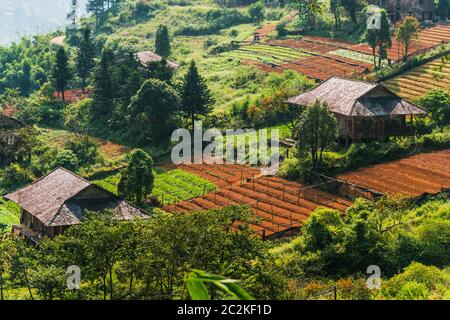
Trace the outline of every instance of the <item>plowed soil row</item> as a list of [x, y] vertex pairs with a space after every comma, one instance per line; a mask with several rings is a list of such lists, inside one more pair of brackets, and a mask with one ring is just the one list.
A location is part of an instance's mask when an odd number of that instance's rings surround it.
[[372, 166], [338, 176], [337, 178], [344, 181], [382, 193], [393, 194], [401, 194], [415, 198], [417, 198], [425, 194], [435, 194], [450, 189], [450, 150], [446, 150], [429, 153], [420, 154], [399, 160]]
[[[438, 25], [433, 27], [422, 30], [419, 34], [418, 38], [413, 41], [408, 53], [412, 54], [420, 50], [426, 49], [434, 46], [444, 42], [447, 43], [450, 41], [450, 25]], [[388, 49], [388, 58], [393, 62], [395, 62], [402, 59], [402, 44], [393, 39], [392, 42], [392, 47]], [[352, 50], [358, 51], [369, 54], [372, 54], [372, 48], [367, 44], [359, 44], [351, 47]]]
[[357, 64], [353, 65], [343, 62], [339, 60], [326, 57], [316, 56], [312, 56], [301, 60], [289, 63], [283, 64], [282, 67], [294, 70], [314, 79], [325, 80], [333, 76], [346, 76], [354, 74], [359, 74], [364, 72], [371, 67], [363, 64], [359, 62]]
[[244, 165], [228, 164], [223, 165], [217, 164], [189, 164], [185, 165], [181, 165], [180, 168], [184, 170], [197, 175], [217, 185], [219, 188], [229, 186], [259, 175], [260, 171], [251, 167], [245, 166]]
[[[187, 213], [191, 211], [202, 211], [237, 204], [250, 206], [258, 221], [251, 226], [259, 235], [274, 236], [290, 229], [300, 227], [302, 222], [318, 207], [326, 207], [344, 211], [351, 205], [349, 201], [314, 188], [305, 188], [306, 186], [275, 177], [258, 177], [259, 171], [245, 166], [227, 165], [185, 165], [180, 167], [219, 185], [218, 178], [222, 179], [221, 187], [218, 191], [209, 193], [204, 196], [164, 207], [165, 211], [172, 212]], [[241, 181], [241, 171], [245, 179]]]

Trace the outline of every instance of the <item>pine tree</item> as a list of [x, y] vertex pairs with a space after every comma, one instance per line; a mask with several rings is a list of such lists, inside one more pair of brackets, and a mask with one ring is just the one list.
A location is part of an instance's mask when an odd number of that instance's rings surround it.
[[64, 48], [60, 47], [57, 52], [56, 57], [56, 62], [53, 69], [53, 74], [54, 84], [57, 91], [61, 93], [63, 102], [65, 99], [65, 90], [72, 76], [71, 70], [70, 70], [68, 62], [68, 56]]
[[170, 56], [171, 52], [170, 38], [169, 37], [168, 29], [165, 25], [160, 25], [157, 30], [155, 42], [155, 53], [159, 55], [164, 58], [168, 58]]
[[193, 129], [196, 118], [200, 115], [208, 115], [212, 110], [212, 105], [214, 101], [208, 88], [203, 78], [199, 74], [195, 62], [191, 61], [189, 69], [185, 77], [182, 88], [182, 98], [181, 109], [185, 116], [190, 118], [192, 122], [192, 127]]
[[92, 68], [94, 67], [94, 63], [95, 51], [93, 42], [91, 36], [91, 31], [89, 27], [83, 28], [83, 36], [79, 48], [78, 47], [76, 66], [79, 77], [82, 79], [82, 87], [83, 93], [85, 92], [86, 80], [91, 72]]
[[94, 95], [94, 104], [95, 106], [94, 113], [101, 118], [106, 119], [110, 115], [112, 111], [113, 95], [114, 90], [113, 87], [112, 74], [113, 54], [109, 49], [104, 49], [102, 55], [100, 63], [95, 72], [94, 79], [95, 86]]

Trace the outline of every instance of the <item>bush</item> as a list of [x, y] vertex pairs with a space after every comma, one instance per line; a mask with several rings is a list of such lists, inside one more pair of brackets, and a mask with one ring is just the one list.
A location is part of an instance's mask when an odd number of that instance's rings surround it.
[[7, 193], [13, 191], [22, 187], [32, 182], [33, 180], [33, 176], [29, 169], [26, 169], [15, 163], [10, 165], [1, 171], [0, 172], [0, 193]]
[[278, 37], [283, 37], [287, 35], [286, 23], [284, 20], [276, 25], [276, 30]]
[[52, 165], [54, 167], [52, 168], [62, 167], [68, 170], [72, 171], [76, 171], [78, 168], [78, 164], [79, 162], [77, 156], [70, 150], [61, 150], [56, 156], [56, 157]]
[[77, 135], [71, 137], [66, 143], [66, 149], [71, 150], [76, 157], [77, 157], [79, 166], [85, 166], [95, 164], [99, 156], [99, 146], [97, 142], [92, 138], [88, 136]]

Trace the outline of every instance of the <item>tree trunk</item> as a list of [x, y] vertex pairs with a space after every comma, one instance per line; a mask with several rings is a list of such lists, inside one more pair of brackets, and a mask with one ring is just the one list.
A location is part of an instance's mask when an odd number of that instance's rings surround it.
[[61, 92], [62, 96], [62, 101], [65, 101], [65, 92], [64, 88]]
[[3, 275], [4, 274], [0, 273], [0, 300], [4, 301], [2, 300], [4, 300], [3, 285]]
[[109, 270], [109, 278], [110, 300], [113, 300], [113, 286], [112, 271], [112, 267], [110, 267]]
[[84, 95], [85, 93], [86, 80], [84, 76], [82, 79], [82, 91]]

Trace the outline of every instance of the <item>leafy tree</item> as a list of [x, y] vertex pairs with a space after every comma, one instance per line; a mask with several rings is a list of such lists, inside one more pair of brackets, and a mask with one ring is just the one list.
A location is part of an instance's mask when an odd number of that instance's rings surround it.
[[432, 123], [436, 126], [444, 126], [450, 123], [450, 95], [448, 92], [441, 90], [432, 90], [424, 96], [418, 100], [418, 104], [423, 107], [427, 110], [431, 116]]
[[53, 69], [53, 74], [54, 84], [57, 91], [61, 93], [63, 102], [65, 99], [65, 91], [67, 86], [69, 82], [72, 77], [72, 73], [69, 66], [68, 60], [68, 56], [65, 49], [62, 47], [60, 47], [57, 52], [56, 57], [56, 62]]
[[406, 60], [410, 46], [412, 40], [418, 37], [418, 32], [420, 29], [420, 24], [416, 17], [411, 16], [407, 16], [398, 24], [396, 32], [396, 40], [402, 43], [403, 47], [403, 59]]
[[308, 149], [312, 159], [312, 168], [317, 169], [320, 165], [322, 161], [324, 149], [329, 146], [335, 141], [337, 132], [336, 125], [336, 119], [330, 112], [326, 104], [321, 104], [318, 100], [314, 104], [306, 109], [301, 116], [298, 131], [299, 138], [298, 143], [299, 150], [306, 151]]
[[22, 187], [32, 182], [33, 180], [33, 176], [29, 169], [26, 169], [20, 166], [19, 164], [13, 163], [2, 170], [0, 178], [0, 189], [7, 193]]
[[342, 6], [347, 12], [352, 22], [355, 23], [357, 22], [357, 12], [359, 12], [361, 10], [362, 6], [362, 1], [360, 0], [340, 0]]
[[316, 17], [322, 13], [323, 7], [323, 2], [320, 0], [292, 0], [295, 4], [297, 8], [299, 13], [299, 17], [304, 25], [310, 27], [315, 25]]
[[0, 234], [0, 300], [3, 301], [4, 299], [4, 294], [6, 283], [7, 277], [6, 277], [8, 269], [10, 268], [10, 263], [12, 247], [12, 243], [11, 240], [7, 239], [7, 237], [2, 237], [4, 236]]
[[169, 35], [167, 26], [163, 25], [160, 25], [157, 30], [155, 40], [155, 53], [159, 55], [164, 58], [168, 58], [170, 56], [171, 52], [171, 47]]
[[62, 167], [66, 169], [71, 171], [75, 171], [77, 170], [79, 165], [79, 161], [77, 157], [74, 153], [73, 151], [64, 149], [60, 151], [59, 151], [56, 156], [52, 164], [53, 168], [60, 167]]
[[78, 48], [76, 64], [77, 72], [82, 81], [82, 87], [83, 93], [85, 92], [86, 80], [90, 74], [92, 69], [94, 66], [95, 48], [91, 36], [91, 31], [89, 27], [85, 27], [82, 31], [83, 35]]
[[182, 95], [181, 110], [185, 116], [190, 118], [192, 123], [192, 128], [194, 128], [195, 121], [199, 115], [208, 115], [212, 110], [212, 105], [214, 101], [204, 79], [202, 77], [198, 72], [195, 62], [192, 60], [182, 86]]
[[31, 270], [30, 275], [31, 282], [33, 286], [37, 291], [40, 297], [45, 300], [52, 300], [56, 297], [62, 297], [64, 292], [66, 288], [66, 278], [67, 280], [66, 269], [52, 265], [45, 265], [41, 262], [35, 270]]
[[128, 166], [121, 174], [121, 178], [118, 187], [119, 194], [129, 200], [134, 201], [138, 204], [141, 205], [144, 199], [152, 192], [154, 185], [153, 162], [151, 157], [141, 149], [135, 149], [131, 155]]
[[265, 5], [264, 0], [259, 0], [249, 6], [248, 11], [250, 17], [258, 24], [264, 19], [264, 13]]
[[335, 26], [336, 27], [341, 25], [341, 8], [343, 7], [342, 4], [343, 0], [330, 0], [330, 9], [333, 14], [334, 18], [334, 22]]
[[34, 297], [32, 288], [33, 288], [31, 276], [32, 271], [36, 269], [36, 250], [32, 247], [27, 244], [24, 239], [20, 238], [14, 238], [14, 249], [11, 254], [10, 277], [11, 283], [17, 287], [26, 287], [29, 294], [30, 299], [34, 301]]
[[32, 68], [31, 61], [27, 59], [23, 61], [22, 70], [22, 79], [20, 87], [22, 95], [25, 96], [29, 96], [31, 92], [32, 86], [32, 76], [31, 71], [32, 73]]
[[374, 66], [377, 67], [376, 58], [376, 49], [378, 46], [378, 68], [382, 67], [381, 66], [382, 59], [387, 57], [387, 48], [390, 48], [392, 46], [391, 31], [391, 26], [390, 22], [389, 17], [386, 11], [382, 9], [380, 12], [380, 29], [366, 29], [365, 39], [373, 50]]
[[73, 152], [78, 160], [78, 164], [81, 166], [85, 166], [95, 164], [95, 163], [99, 156], [99, 145], [95, 139], [87, 135], [78, 134], [74, 134], [66, 143], [65, 147]]
[[130, 139], [139, 145], [160, 145], [168, 140], [171, 132], [175, 126], [175, 113], [179, 108], [180, 100], [177, 92], [173, 88], [163, 81], [155, 79], [149, 79], [144, 82], [139, 90], [133, 98], [128, 108], [129, 122], [130, 126], [127, 133]]
[[95, 87], [93, 96], [94, 102], [94, 108], [93, 113], [96, 115], [97, 119], [106, 120], [112, 112], [112, 109], [114, 94], [113, 82], [112, 77], [113, 61], [114, 57], [112, 52], [108, 49], [104, 49], [103, 51], [101, 60], [99, 66], [95, 69], [94, 80]]

